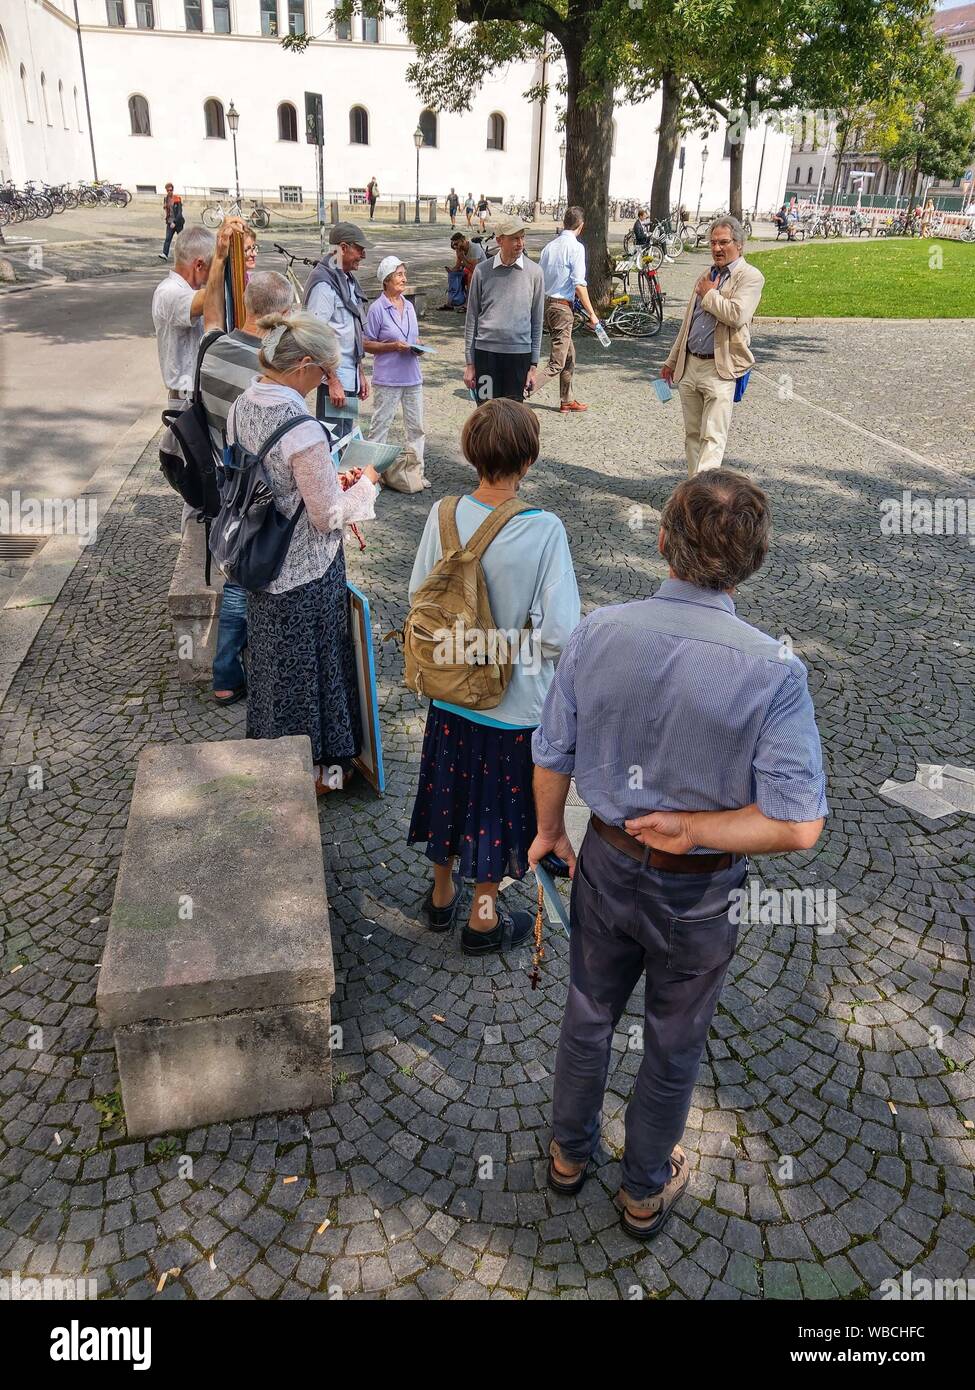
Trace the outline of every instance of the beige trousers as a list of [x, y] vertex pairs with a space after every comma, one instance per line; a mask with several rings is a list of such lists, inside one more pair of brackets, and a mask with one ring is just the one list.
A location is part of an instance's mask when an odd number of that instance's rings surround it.
[[684, 372], [678, 384], [685, 426], [685, 452], [689, 477], [699, 471], [721, 467], [731, 421], [735, 381], [722, 379], [718, 376], [713, 359], [702, 359], [687, 353]]
[[544, 324], [551, 337], [551, 351], [549, 361], [542, 375], [544, 379], [541, 385], [558, 375], [560, 384], [560, 399], [564, 402], [572, 399], [572, 384], [575, 362], [575, 352], [572, 335], [574, 317], [572, 308], [566, 301], [548, 298], [545, 303]]

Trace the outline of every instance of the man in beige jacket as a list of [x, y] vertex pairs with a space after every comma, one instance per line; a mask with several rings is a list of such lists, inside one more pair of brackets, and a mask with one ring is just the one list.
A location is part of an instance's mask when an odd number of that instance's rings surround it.
[[669, 386], [677, 383], [685, 423], [685, 450], [689, 477], [702, 470], [721, 467], [730, 424], [736, 380], [752, 366], [749, 325], [761, 298], [765, 277], [742, 257], [745, 234], [740, 221], [730, 216], [716, 221], [711, 228], [710, 243], [713, 265], [694, 286], [678, 336], [660, 373]]

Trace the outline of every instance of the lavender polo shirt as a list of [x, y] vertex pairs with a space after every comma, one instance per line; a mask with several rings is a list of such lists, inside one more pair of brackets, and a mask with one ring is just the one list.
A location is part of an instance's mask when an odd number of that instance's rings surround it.
[[[413, 305], [405, 298], [403, 315], [399, 314], [385, 293], [381, 293], [370, 307], [366, 318], [365, 339], [381, 342], [404, 341], [413, 345], [419, 338], [417, 318]], [[375, 385], [406, 387], [422, 385], [419, 357], [411, 352], [385, 352], [375, 355], [372, 379]]]

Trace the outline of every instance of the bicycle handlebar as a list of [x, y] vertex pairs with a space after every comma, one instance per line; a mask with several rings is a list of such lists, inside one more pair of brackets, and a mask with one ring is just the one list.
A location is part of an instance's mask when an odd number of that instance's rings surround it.
[[300, 257], [290, 252], [278, 243], [273, 243], [273, 249], [286, 258], [292, 265], [296, 262], [312, 267], [316, 266], [317, 262], [304, 257]]

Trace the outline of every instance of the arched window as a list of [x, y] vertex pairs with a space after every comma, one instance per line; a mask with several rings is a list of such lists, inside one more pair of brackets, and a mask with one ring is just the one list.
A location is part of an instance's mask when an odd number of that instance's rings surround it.
[[369, 121], [368, 112], [362, 106], [355, 106], [350, 109], [349, 117], [350, 125], [350, 137], [350, 144], [369, 145]]
[[428, 109], [422, 112], [419, 118], [419, 126], [423, 134], [423, 146], [428, 147], [437, 147], [437, 115], [432, 111]]
[[22, 63], [20, 66], [20, 77], [22, 89], [26, 120], [33, 123], [33, 117], [27, 73], [25, 67]]
[[278, 106], [278, 140], [296, 142], [298, 138], [297, 127], [297, 115], [296, 108], [291, 103], [285, 102]]
[[811, 184], [813, 181], [813, 167], [809, 166], [807, 174], [807, 184]]
[[801, 170], [798, 165], [796, 169], [795, 179], [795, 183], [798, 184], [801, 178]]
[[505, 117], [499, 113], [492, 113], [488, 118], [487, 141], [487, 150], [505, 150]]
[[58, 88], [59, 99], [61, 114], [62, 124], [65, 131], [70, 129], [67, 117], [64, 99], [64, 94], [63, 81], [59, 79]]
[[42, 71], [40, 78], [40, 83], [42, 99], [42, 106], [45, 123], [49, 126], [52, 124], [50, 116], [47, 93], [47, 84], [45, 75]]
[[956, 68], [955, 73], [955, 80], [961, 81], [963, 74], [963, 67], [960, 63]]
[[129, 98], [128, 105], [130, 120], [130, 134], [134, 136], [151, 136], [151, 130], [149, 108], [148, 103], [144, 96], [137, 94]]
[[77, 87], [74, 87], [73, 92], [76, 126], [78, 131], [81, 132], [82, 128], [78, 95], [78, 91]]
[[226, 135], [223, 104], [218, 100], [211, 98], [206, 101], [204, 105], [205, 124], [206, 138], [225, 139]]

